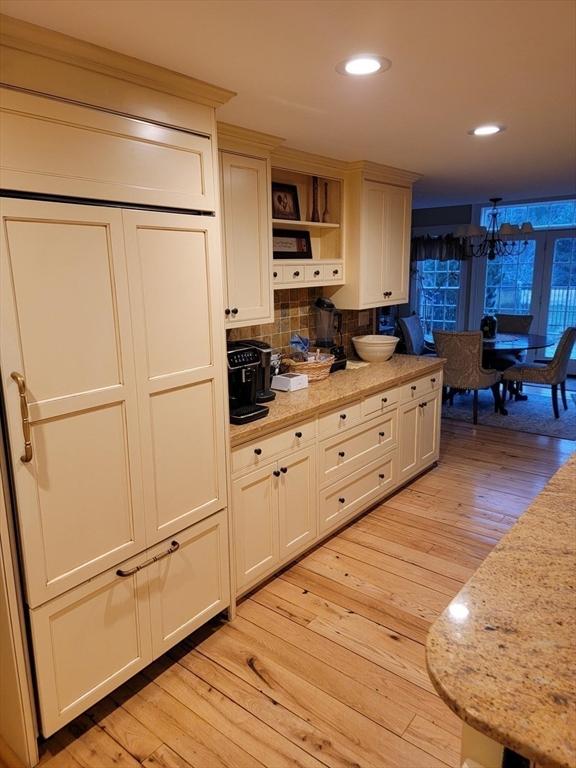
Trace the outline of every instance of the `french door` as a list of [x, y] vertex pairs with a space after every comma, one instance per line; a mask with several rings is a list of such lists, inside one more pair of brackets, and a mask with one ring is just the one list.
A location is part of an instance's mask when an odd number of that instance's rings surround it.
[[[471, 283], [472, 287], [468, 328], [477, 328], [483, 313], [533, 314], [534, 318], [531, 328], [533, 333], [559, 338], [566, 327], [576, 324], [576, 230], [572, 229], [537, 231], [529, 238], [527, 247], [520, 256], [499, 258], [489, 261], [477, 259], [472, 262]], [[528, 355], [528, 359], [551, 359], [556, 348], [556, 344], [545, 349], [536, 350]], [[576, 349], [574, 349], [569, 367], [569, 373], [576, 374]]]

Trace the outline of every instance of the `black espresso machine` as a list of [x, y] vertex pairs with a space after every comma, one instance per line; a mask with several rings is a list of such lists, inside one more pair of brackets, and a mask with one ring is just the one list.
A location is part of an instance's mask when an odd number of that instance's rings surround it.
[[245, 424], [266, 416], [270, 412], [268, 407], [257, 403], [257, 395], [261, 364], [261, 356], [258, 349], [243, 342], [227, 342], [227, 356], [229, 399], [230, 423], [235, 424]]

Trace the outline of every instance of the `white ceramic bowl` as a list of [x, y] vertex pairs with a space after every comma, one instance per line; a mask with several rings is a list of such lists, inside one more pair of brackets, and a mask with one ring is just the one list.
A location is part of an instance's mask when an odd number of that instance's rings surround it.
[[385, 335], [366, 335], [351, 338], [357, 353], [361, 359], [370, 362], [382, 362], [391, 358], [400, 339], [398, 337]]

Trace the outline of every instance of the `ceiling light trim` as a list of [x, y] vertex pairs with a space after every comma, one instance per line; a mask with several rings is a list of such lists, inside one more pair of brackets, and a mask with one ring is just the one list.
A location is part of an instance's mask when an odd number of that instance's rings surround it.
[[[335, 68], [338, 73], [350, 77], [367, 77], [373, 75], [380, 74], [390, 69], [392, 65], [391, 60], [381, 55], [370, 53], [359, 53], [349, 57], [337, 64]], [[362, 71], [361, 62], [365, 62], [364, 72]], [[377, 68], [369, 68], [370, 63], [373, 66], [378, 65]], [[358, 71], [353, 71], [356, 63]]]

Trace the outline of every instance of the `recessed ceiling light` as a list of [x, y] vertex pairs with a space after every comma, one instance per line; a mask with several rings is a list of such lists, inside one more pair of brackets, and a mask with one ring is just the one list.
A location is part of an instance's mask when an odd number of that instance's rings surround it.
[[496, 124], [486, 124], [474, 128], [469, 131], [469, 134], [477, 136], [488, 136], [496, 134], [505, 130], [505, 126]]
[[362, 76], [374, 74], [385, 71], [391, 67], [391, 61], [381, 56], [370, 54], [359, 54], [341, 62], [336, 66], [336, 70], [341, 74], [356, 76]]

